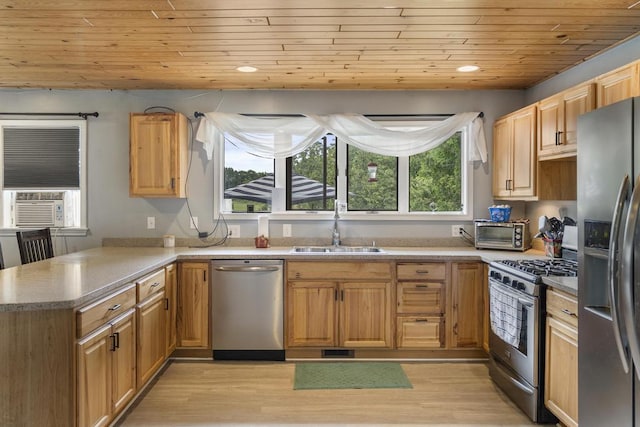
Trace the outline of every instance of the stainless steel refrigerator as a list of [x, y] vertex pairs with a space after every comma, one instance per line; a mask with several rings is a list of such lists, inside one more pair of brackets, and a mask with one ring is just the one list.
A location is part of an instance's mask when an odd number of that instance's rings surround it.
[[640, 202], [640, 98], [634, 98], [601, 108], [579, 117], [577, 166], [578, 176], [578, 207], [579, 322], [578, 349], [579, 359], [579, 423], [581, 427], [622, 426], [640, 426], [640, 348], [638, 335], [640, 331], [640, 267], [640, 245], [635, 249], [640, 239], [638, 216]]

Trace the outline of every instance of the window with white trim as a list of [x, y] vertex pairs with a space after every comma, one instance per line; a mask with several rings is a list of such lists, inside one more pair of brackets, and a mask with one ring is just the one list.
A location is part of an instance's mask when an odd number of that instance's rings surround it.
[[0, 142], [1, 164], [0, 183], [2, 190], [0, 217], [2, 228], [42, 228], [79, 229], [86, 228], [86, 160], [87, 132], [85, 120], [0, 120]]
[[[235, 162], [234, 171], [246, 177], [246, 181], [241, 183], [236, 179], [230, 180], [228, 174], [230, 161], [238, 156], [236, 148], [226, 140], [225, 147], [213, 156], [225, 163], [219, 168], [224, 170], [224, 190], [218, 186], [217, 206], [225, 213], [273, 212], [295, 214], [330, 211], [334, 209], [336, 199], [345, 204], [347, 214], [358, 215], [376, 214], [376, 219], [391, 214], [397, 219], [399, 214], [418, 219], [471, 219], [471, 167], [466, 158], [464, 146], [467, 129], [456, 133], [438, 147], [426, 152], [410, 156], [393, 157], [370, 153], [345, 143], [329, 133], [301, 153], [285, 160], [269, 160], [247, 155], [245, 167], [240, 163]], [[411, 130], [425, 125], [424, 121], [386, 120], [380, 125], [396, 130]], [[240, 184], [247, 193], [234, 192], [238, 199], [229, 200], [229, 182], [233, 182], [236, 190]], [[317, 191], [305, 193], [297, 183], [300, 182], [310, 188], [315, 187]], [[260, 162], [263, 166], [259, 174], [253, 173]], [[248, 211], [245, 207], [247, 203], [254, 205]], [[277, 196], [281, 190], [285, 197]], [[265, 185], [264, 175], [269, 179]], [[252, 200], [261, 202], [246, 202]]]

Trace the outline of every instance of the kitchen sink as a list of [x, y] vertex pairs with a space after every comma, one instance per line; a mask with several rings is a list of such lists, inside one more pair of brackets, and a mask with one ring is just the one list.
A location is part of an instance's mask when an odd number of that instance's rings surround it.
[[299, 253], [384, 253], [384, 250], [380, 248], [372, 246], [300, 246], [292, 248], [292, 252]]

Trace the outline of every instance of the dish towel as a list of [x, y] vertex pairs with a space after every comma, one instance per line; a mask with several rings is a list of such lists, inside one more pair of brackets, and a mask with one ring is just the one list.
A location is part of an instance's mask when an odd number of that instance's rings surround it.
[[490, 301], [490, 322], [492, 330], [499, 338], [515, 347], [519, 346], [520, 337], [522, 322], [522, 312], [517, 298], [500, 289], [497, 285], [490, 283], [489, 293]]

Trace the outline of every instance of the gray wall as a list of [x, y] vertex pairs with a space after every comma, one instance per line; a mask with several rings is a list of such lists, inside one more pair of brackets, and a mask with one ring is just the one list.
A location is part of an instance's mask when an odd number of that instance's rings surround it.
[[[553, 93], [635, 59], [640, 48], [640, 38], [610, 51], [604, 55], [526, 91], [285, 91], [267, 90], [245, 91], [204, 91], [40, 90], [0, 89], [0, 103], [4, 112], [100, 112], [100, 118], [90, 118], [88, 125], [88, 224], [91, 231], [87, 237], [56, 238], [57, 254], [100, 246], [104, 237], [159, 237], [167, 233], [182, 237], [193, 237], [185, 200], [128, 198], [128, 112], [141, 112], [150, 106], [167, 106], [193, 118], [193, 111], [215, 111], [253, 113], [321, 113], [354, 112], [370, 114], [454, 113], [466, 111], [484, 111], [485, 129], [491, 152], [492, 126], [496, 118]], [[211, 230], [213, 218], [213, 163], [207, 161], [198, 143], [192, 149], [193, 161], [188, 183], [189, 205], [193, 214], [198, 217], [201, 229]], [[350, 222], [345, 237], [445, 237], [449, 235], [450, 223], [408, 222]], [[487, 217], [486, 207], [491, 203], [491, 165], [477, 165], [474, 170], [474, 217]], [[288, 221], [293, 223], [295, 236], [329, 236], [330, 224], [326, 222]], [[546, 203], [541, 205], [514, 203], [514, 217], [520, 217], [531, 213], [532, 217], [548, 211], [553, 217], [560, 205]], [[7, 265], [19, 264], [15, 238], [8, 236], [1, 239]], [[243, 236], [253, 236], [257, 229], [255, 221], [240, 222]], [[156, 216], [156, 230], [146, 230], [146, 216]]]

